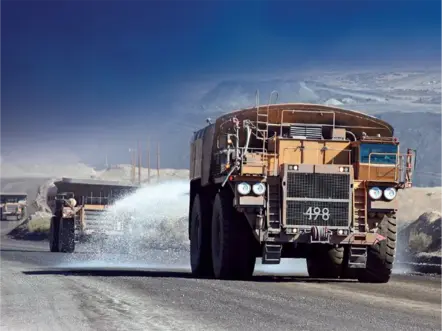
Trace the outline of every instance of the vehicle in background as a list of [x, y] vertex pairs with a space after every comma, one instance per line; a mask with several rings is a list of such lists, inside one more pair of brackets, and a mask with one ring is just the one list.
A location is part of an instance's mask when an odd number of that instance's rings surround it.
[[53, 214], [50, 226], [49, 244], [51, 252], [74, 252], [76, 242], [91, 236], [97, 236], [103, 238], [112, 238], [126, 235], [130, 230], [130, 220], [123, 217], [106, 217], [104, 213], [115, 201], [136, 190], [140, 186], [109, 181], [62, 178], [61, 180], [54, 182], [54, 186], [48, 193], [47, 202]]
[[0, 219], [8, 221], [17, 221], [24, 220], [27, 216], [27, 193], [23, 193], [19, 192], [20, 193], [0, 193]]

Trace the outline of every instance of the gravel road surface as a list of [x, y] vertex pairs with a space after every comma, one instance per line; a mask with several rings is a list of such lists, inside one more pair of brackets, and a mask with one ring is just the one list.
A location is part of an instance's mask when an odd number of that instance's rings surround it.
[[3, 238], [1, 244], [1, 330], [200, 330], [371, 330], [441, 330], [441, 293], [440, 278], [427, 276], [395, 275], [390, 283], [381, 285], [361, 284], [351, 281], [324, 281], [307, 279], [304, 268], [290, 277], [273, 277], [266, 275], [262, 265], [257, 266], [257, 275], [251, 282], [193, 279], [189, 273], [187, 252], [171, 251], [151, 251], [139, 256], [94, 253], [94, 247], [81, 247], [74, 254], [50, 253], [46, 242], [35, 242], [17, 241]]

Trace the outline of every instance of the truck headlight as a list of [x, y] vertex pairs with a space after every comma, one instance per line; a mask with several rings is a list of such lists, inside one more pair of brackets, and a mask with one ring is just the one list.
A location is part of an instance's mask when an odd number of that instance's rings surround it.
[[389, 187], [385, 189], [383, 194], [386, 199], [391, 201], [392, 200], [396, 197], [397, 193], [397, 191], [396, 189], [392, 187]]
[[251, 186], [247, 183], [246, 182], [242, 182], [242, 183], [237, 184], [237, 190], [241, 195], [245, 195], [249, 194], [251, 190]]
[[263, 195], [266, 191], [266, 185], [263, 183], [255, 183], [252, 188], [254, 194], [257, 195]]
[[369, 189], [369, 194], [372, 199], [377, 200], [381, 198], [382, 194], [382, 190], [378, 187], [373, 187]]

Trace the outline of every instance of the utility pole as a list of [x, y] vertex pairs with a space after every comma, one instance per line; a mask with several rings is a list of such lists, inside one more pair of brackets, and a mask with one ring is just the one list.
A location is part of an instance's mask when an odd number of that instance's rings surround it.
[[135, 185], [136, 179], [136, 151], [135, 147], [132, 151], [133, 164], [132, 168], [132, 172], [133, 174], [132, 173], [133, 180], [132, 180]]
[[135, 181], [135, 158], [134, 154], [135, 150], [131, 148], [129, 148], [129, 151], [131, 155], [131, 182], [134, 183]]
[[141, 150], [139, 138], [137, 142], [138, 156], [138, 184], [141, 186], [141, 155]]
[[150, 185], [150, 177], [151, 179], [150, 171], [151, 167], [150, 166], [150, 141], [148, 136], [147, 143], [147, 161], [148, 177], [148, 182]]
[[160, 177], [160, 144], [158, 141], [157, 146], [157, 181], [159, 181]]

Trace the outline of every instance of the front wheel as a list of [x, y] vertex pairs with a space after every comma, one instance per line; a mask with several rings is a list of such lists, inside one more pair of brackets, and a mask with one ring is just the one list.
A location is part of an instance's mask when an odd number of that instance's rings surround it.
[[75, 223], [73, 219], [62, 219], [59, 225], [59, 251], [62, 252], [66, 253], [70, 253], [74, 252], [75, 248]]
[[255, 268], [257, 242], [253, 235], [252, 230], [244, 216], [234, 209], [232, 195], [230, 191], [222, 190], [216, 196], [213, 209], [212, 222], [212, 254], [214, 274], [216, 278], [225, 279], [247, 279], [252, 277]]
[[208, 208], [206, 204], [201, 204], [201, 199], [199, 194], [197, 194], [194, 199], [191, 212], [190, 229], [190, 258], [192, 274], [197, 277], [212, 277], [213, 275], [211, 248], [211, 232], [210, 213], [209, 215], [210, 208]]
[[396, 219], [395, 216], [389, 217], [385, 216], [379, 224], [377, 233], [385, 237], [385, 239], [367, 248], [367, 257], [366, 268], [362, 270], [358, 270], [358, 279], [360, 282], [375, 283], [387, 283], [391, 276], [395, 254], [396, 247], [397, 231]]
[[49, 243], [50, 251], [53, 252], [59, 252], [59, 220], [56, 219], [56, 217], [52, 217], [50, 223], [49, 239]]

